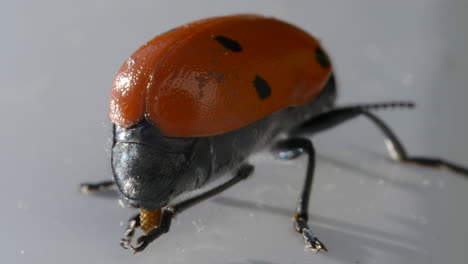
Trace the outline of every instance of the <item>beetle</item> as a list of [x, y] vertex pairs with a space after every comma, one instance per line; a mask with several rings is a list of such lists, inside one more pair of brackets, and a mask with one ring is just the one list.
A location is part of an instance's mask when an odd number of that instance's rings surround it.
[[[130, 221], [120, 245], [138, 252], [144, 250], [150, 243], [169, 230], [172, 217], [184, 210], [227, 189], [252, 174], [254, 167], [246, 161], [252, 153], [269, 147], [278, 158], [289, 160], [304, 154], [309, 155], [305, 179], [293, 219], [295, 230], [303, 236], [307, 247], [315, 251], [328, 250], [308, 226], [308, 206], [315, 165], [315, 150], [309, 136], [331, 128], [360, 116], [369, 119], [386, 137], [391, 156], [395, 161], [434, 167], [442, 167], [467, 176], [468, 170], [451, 162], [440, 159], [409, 156], [395, 134], [372, 110], [395, 107], [406, 108], [414, 107], [412, 102], [391, 102], [339, 107], [335, 106], [337, 87], [330, 59], [318, 40], [298, 27], [271, 17], [241, 14], [203, 19], [181, 26], [155, 37], [137, 50], [126, 60], [117, 73], [112, 86], [109, 117], [113, 124], [112, 165], [114, 180], [97, 183], [82, 183], [82, 191], [97, 191], [116, 187], [124, 201], [141, 210]], [[180, 195], [199, 188], [229, 172], [234, 175], [231, 179], [205, 192], [174, 204], [170, 202]], [[131, 241], [137, 227], [145, 231], [134, 246]]]

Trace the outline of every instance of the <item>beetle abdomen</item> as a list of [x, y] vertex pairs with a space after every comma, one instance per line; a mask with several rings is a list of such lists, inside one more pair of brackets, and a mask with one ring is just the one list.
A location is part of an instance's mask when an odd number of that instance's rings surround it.
[[220, 175], [236, 167], [253, 153], [263, 149], [271, 143], [273, 138], [280, 133], [287, 133], [294, 127], [304, 121], [329, 109], [334, 105], [336, 97], [336, 85], [333, 75], [327, 83], [318, 98], [307, 104], [288, 108], [280, 110], [262, 119], [236, 130], [224, 134], [207, 137], [212, 151], [213, 167], [212, 174], [208, 180], [216, 179]]

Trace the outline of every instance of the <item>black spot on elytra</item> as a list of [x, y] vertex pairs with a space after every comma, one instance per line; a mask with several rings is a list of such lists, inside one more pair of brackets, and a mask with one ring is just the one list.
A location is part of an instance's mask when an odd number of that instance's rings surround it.
[[254, 80], [253, 83], [256, 89], [258, 95], [261, 100], [268, 98], [271, 94], [271, 89], [269, 85], [266, 81], [266, 80], [261, 77], [257, 75], [256, 75]]
[[325, 68], [331, 67], [330, 66], [331, 64], [327, 54], [326, 53], [319, 45], [315, 50], [316, 59], [321, 66]]
[[226, 49], [230, 50], [234, 52], [238, 52], [242, 51], [242, 48], [240, 44], [234, 40], [231, 39], [223, 36], [216, 36], [215, 39], [217, 41]]

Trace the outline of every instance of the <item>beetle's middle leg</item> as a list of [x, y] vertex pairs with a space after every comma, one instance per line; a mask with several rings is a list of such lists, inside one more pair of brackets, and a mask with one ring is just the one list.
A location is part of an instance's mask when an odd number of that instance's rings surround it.
[[468, 169], [454, 163], [438, 158], [417, 157], [409, 156], [406, 150], [401, 142], [395, 134], [386, 123], [368, 110], [375, 109], [393, 107], [413, 107], [413, 103], [401, 102], [392, 102], [390, 103], [383, 103], [336, 108], [312, 118], [295, 127], [290, 133], [293, 136], [302, 136], [315, 134], [334, 127], [356, 117], [361, 116], [365, 117], [378, 127], [385, 136], [386, 138], [385, 142], [391, 157], [396, 161], [424, 166], [448, 169], [449, 170], [460, 174], [464, 176], [468, 177]]
[[312, 143], [309, 139], [301, 138], [289, 138], [291, 139], [282, 140], [278, 142], [273, 146], [272, 150], [276, 156], [282, 159], [293, 159], [304, 153], [308, 154], [308, 163], [306, 175], [304, 182], [302, 191], [296, 208], [294, 218], [293, 218], [296, 231], [302, 235], [306, 243], [307, 247], [314, 251], [328, 251], [324, 245], [310, 229], [307, 223], [308, 219], [308, 208], [314, 173], [315, 167], [315, 151]]
[[[180, 202], [176, 204], [167, 206], [168, 207], [162, 209], [160, 222], [159, 226], [151, 230], [146, 234], [137, 239], [137, 246], [134, 247], [129, 245], [130, 240], [126, 237], [122, 240], [123, 242], [122, 246], [125, 248], [131, 247], [136, 253], [143, 250], [153, 241], [165, 233], [169, 231], [172, 219], [175, 215], [201, 202], [222, 192], [251, 175], [255, 168], [249, 164], [242, 164], [236, 172], [233, 178], [222, 184], [196, 196]], [[130, 225], [132, 220], [135, 218], [130, 218]], [[131, 230], [130, 226], [126, 231]], [[134, 235], [132, 231], [130, 235]]]

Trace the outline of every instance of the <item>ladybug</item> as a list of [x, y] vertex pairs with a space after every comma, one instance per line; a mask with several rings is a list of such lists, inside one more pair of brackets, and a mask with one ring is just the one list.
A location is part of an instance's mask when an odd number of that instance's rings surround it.
[[[413, 108], [412, 102], [394, 102], [335, 107], [336, 84], [330, 59], [318, 40], [298, 27], [271, 17], [241, 14], [203, 19], [176, 28], [154, 38], [142, 46], [125, 61], [117, 73], [112, 86], [109, 117], [113, 124], [112, 168], [115, 179], [95, 184], [85, 183], [80, 186], [83, 191], [97, 191], [112, 188], [117, 189], [123, 200], [140, 211], [130, 221], [120, 245], [138, 252], [144, 250], [151, 242], [169, 230], [172, 218], [184, 210], [223, 191], [251, 175], [255, 168], [246, 161], [252, 153], [269, 147], [277, 158], [289, 160], [304, 154], [308, 156], [306, 175], [293, 220], [295, 229], [304, 239], [307, 246], [313, 251], [328, 250], [308, 226], [308, 206], [315, 165], [315, 150], [309, 136], [334, 127], [361, 115], [374, 123], [386, 137], [391, 157], [397, 161], [426, 166], [447, 168], [468, 177], [468, 170], [445, 160], [410, 156], [391, 129], [371, 111], [376, 109], [400, 107]], [[178, 203], [170, 203], [179, 195], [199, 188], [229, 172], [234, 175], [231, 179], [210, 190]], [[138, 227], [145, 233], [133, 245], [131, 240]]]

